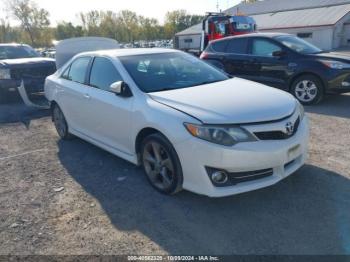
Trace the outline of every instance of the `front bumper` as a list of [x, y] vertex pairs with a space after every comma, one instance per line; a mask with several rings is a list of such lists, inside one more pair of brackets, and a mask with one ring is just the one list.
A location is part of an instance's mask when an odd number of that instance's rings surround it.
[[346, 93], [350, 92], [350, 70], [346, 69], [348, 70], [332, 70], [332, 71], [328, 77], [327, 84], [326, 93], [333, 94], [337, 94]]
[[[294, 173], [305, 164], [307, 157], [309, 134], [308, 120], [306, 116], [301, 123], [298, 132], [292, 137], [286, 140], [272, 141], [261, 141], [245, 143], [240, 143], [233, 147], [225, 147], [206, 142], [196, 138], [192, 138], [182, 143], [175, 145], [177, 151], [181, 162], [184, 176], [183, 188], [193, 192], [211, 197], [221, 197], [243, 193], [259, 189], [273, 185], [284, 179]], [[273, 173], [271, 176], [247, 182], [240, 183], [236, 185], [225, 187], [218, 187], [214, 186], [207, 173], [206, 167], [212, 167], [224, 170], [230, 173], [245, 172], [269, 169], [273, 169]]]

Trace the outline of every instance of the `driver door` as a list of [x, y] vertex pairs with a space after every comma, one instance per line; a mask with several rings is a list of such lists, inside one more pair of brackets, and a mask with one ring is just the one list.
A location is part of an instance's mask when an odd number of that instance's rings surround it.
[[284, 50], [281, 46], [267, 38], [252, 38], [250, 42], [250, 58], [248, 66], [251, 72], [255, 72], [254, 76], [251, 80], [257, 81], [270, 86], [282, 89], [288, 89], [288, 74], [289, 70], [288, 63], [288, 58], [287, 54], [277, 57], [272, 54], [275, 52], [284, 52]]

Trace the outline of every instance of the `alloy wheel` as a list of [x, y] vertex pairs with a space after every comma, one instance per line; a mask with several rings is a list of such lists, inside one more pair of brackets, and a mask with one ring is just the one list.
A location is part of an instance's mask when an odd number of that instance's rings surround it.
[[146, 173], [153, 185], [161, 191], [165, 191], [169, 189], [172, 185], [174, 181], [175, 177], [175, 169], [169, 153], [161, 144], [155, 141], [150, 141], [144, 146], [143, 155], [143, 163]]
[[295, 89], [295, 95], [298, 99], [299, 100], [303, 102], [308, 103], [312, 101], [316, 98], [318, 94], [318, 90], [317, 86], [313, 81], [309, 80], [304, 80], [297, 83]]

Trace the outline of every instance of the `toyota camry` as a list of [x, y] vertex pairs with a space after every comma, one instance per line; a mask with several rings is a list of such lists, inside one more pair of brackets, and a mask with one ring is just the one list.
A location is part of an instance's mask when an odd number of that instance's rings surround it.
[[60, 137], [66, 139], [77, 136], [143, 168], [151, 185], [157, 190], [166, 194], [175, 194], [183, 189], [212, 197], [220, 197], [242, 193], [273, 185], [294, 173], [303, 166], [306, 161], [309, 135], [308, 120], [300, 103], [288, 93], [250, 81], [231, 77], [195, 57], [179, 51], [163, 49], [121, 49], [83, 53], [75, 56], [53, 75], [47, 78], [45, 85], [45, 95], [51, 103], [53, 121]]

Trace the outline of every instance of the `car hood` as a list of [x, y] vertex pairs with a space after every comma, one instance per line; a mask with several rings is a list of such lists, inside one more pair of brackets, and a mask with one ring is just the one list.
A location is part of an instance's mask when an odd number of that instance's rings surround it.
[[12, 59], [0, 60], [0, 68], [10, 68], [8, 69], [35, 67], [51, 66], [55, 65], [55, 61], [54, 59], [39, 57], [35, 57], [37, 58], [28, 58]]
[[312, 55], [320, 59], [333, 60], [345, 62], [349, 63], [350, 61], [350, 53], [349, 55], [344, 53], [332, 52], [327, 52], [325, 53], [316, 54]]
[[158, 102], [190, 115], [196, 118], [206, 124], [235, 124], [254, 123], [278, 120], [292, 115], [296, 108], [296, 100], [288, 93], [250, 81], [236, 78], [226, 81], [210, 84], [188, 88], [152, 93], [149, 94], [152, 99]]

